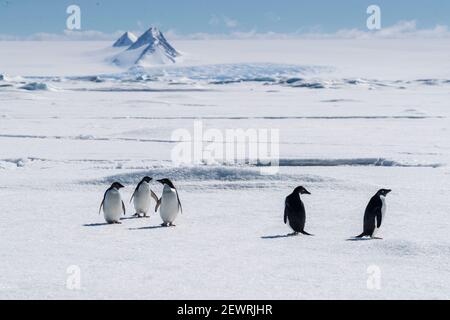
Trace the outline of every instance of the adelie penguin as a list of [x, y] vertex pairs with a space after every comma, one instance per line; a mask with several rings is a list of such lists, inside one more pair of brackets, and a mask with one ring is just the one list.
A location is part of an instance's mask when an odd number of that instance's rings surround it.
[[160, 216], [163, 221], [162, 226], [168, 227], [169, 226], [175, 226], [174, 222], [180, 211], [182, 214], [182, 208], [180, 200], [178, 194], [177, 190], [173, 184], [170, 179], [162, 179], [157, 181], [164, 185], [163, 192], [161, 197], [158, 201], [155, 209], [155, 213], [160, 206]]
[[363, 233], [355, 237], [358, 238], [369, 237], [373, 239], [382, 239], [374, 237], [381, 226], [383, 220], [386, 212], [386, 203], [385, 199], [387, 195], [392, 190], [386, 189], [380, 189], [370, 200], [366, 208], [364, 216], [364, 220]]
[[287, 222], [294, 232], [292, 235], [297, 235], [301, 233], [305, 235], [313, 236], [304, 230], [306, 218], [306, 214], [304, 205], [300, 197], [301, 194], [306, 194], [310, 195], [311, 193], [302, 186], [298, 186], [300, 187], [295, 188], [293, 192], [288, 196], [287, 196], [285, 200], [284, 221], [285, 225]]
[[145, 176], [138, 184], [134, 191], [129, 203], [133, 202], [136, 214], [133, 216], [140, 217], [143, 215], [143, 217], [147, 217], [147, 213], [149, 212], [151, 204], [151, 198], [153, 198], [157, 204], [158, 198], [154, 192], [150, 188], [150, 183], [153, 179], [151, 177]]
[[99, 209], [99, 215], [103, 206], [104, 217], [106, 222], [110, 224], [120, 224], [120, 217], [123, 212], [124, 216], [126, 212], [124, 203], [122, 200], [119, 190], [125, 186], [117, 182], [114, 182], [111, 187], [107, 189], [105, 193]]

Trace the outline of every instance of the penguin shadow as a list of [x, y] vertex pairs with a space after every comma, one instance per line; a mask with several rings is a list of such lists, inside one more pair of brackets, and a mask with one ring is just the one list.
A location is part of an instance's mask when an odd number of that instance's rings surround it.
[[140, 216], [142, 217], [134, 216], [127, 216], [129, 217], [124, 217], [119, 220], [132, 220], [143, 219], [147, 219], [151, 217], [149, 216], [144, 217]]
[[90, 224], [83, 224], [83, 227], [99, 227], [112, 225], [108, 223], [92, 223]]
[[137, 230], [151, 230], [155, 229], [168, 228], [165, 226], [160, 225], [156, 225], [154, 226], [150, 226], [134, 228], [129, 228], [128, 230], [136, 231]]
[[273, 235], [265, 236], [261, 236], [261, 239], [269, 240], [272, 239], [278, 239], [294, 237], [299, 237], [299, 235], [298, 234], [290, 233], [289, 234], [281, 235]]

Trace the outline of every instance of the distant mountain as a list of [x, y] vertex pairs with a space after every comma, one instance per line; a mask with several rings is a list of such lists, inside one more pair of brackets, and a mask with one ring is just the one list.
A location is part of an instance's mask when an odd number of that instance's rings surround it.
[[129, 32], [125, 32], [113, 45], [113, 47], [127, 47], [135, 43], [137, 39], [137, 38], [133, 33]]
[[115, 64], [124, 66], [137, 65], [149, 65], [175, 63], [176, 62], [176, 58], [180, 56], [180, 53], [172, 47], [162, 33], [156, 27], [151, 27], [144, 33], [133, 43], [129, 47], [128, 49], [123, 52], [118, 54], [113, 60]]
[[174, 58], [180, 55], [168, 42], [162, 33], [155, 27], [151, 27], [143, 34], [130, 46], [128, 50], [131, 50], [139, 48], [145, 45], [152, 47], [161, 46], [168, 54]]

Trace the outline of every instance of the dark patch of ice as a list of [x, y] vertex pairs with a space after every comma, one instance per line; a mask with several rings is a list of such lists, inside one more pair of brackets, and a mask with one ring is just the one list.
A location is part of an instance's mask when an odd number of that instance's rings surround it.
[[[353, 158], [349, 159], [280, 159], [278, 165], [281, 167], [323, 167], [346, 166], [366, 166], [389, 167], [423, 167], [436, 168], [441, 166], [441, 164], [431, 163], [403, 163], [396, 161], [383, 158]], [[259, 166], [264, 166], [263, 164], [259, 164]]]
[[38, 82], [32, 82], [20, 87], [20, 89], [22, 89], [30, 91], [46, 91], [50, 89], [46, 83]]
[[[146, 170], [109, 176], [102, 179], [87, 182], [97, 184], [110, 184], [115, 181], [119, 181], [128, 184], [135, 184], [141, 180], [143, 176], [147, 175], [153, 177], [154, 179], [169, 178], [175, 181], [182, 181], [186, 182], [201, 181], [205, 182], [210, 181], [233, 182], [260, 182], [265, 181], [267, 182], [300, 180], [305, 182], [316, 183], [328, 181], [326, 178], [314, 175], [292, 175], [282, 174], [266, 175], [262, 174], [258, 168], [246, 168], [219, 166], [196, 166], [194, 167], [157, 167]], [[220, 184], [222, 189], [227, 185]]]

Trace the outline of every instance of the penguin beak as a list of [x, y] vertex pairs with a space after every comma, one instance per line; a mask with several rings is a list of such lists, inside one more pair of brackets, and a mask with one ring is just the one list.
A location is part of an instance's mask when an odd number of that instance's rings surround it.
[[162, 180], [160, 178], [159, 180], [155, 180], [158, 182], [162, 184], [164, 184]]
[[119, 188], [123, 188], [126, 187], [121, 184], [119, 184]]
[[388, 189], [387, 191], [386, 189], [386, 194], [388, 194], [393, 190]]
[[312, 195], [311, 194], [308, 190], [306, 190], [305, 188], [304, 194]]

